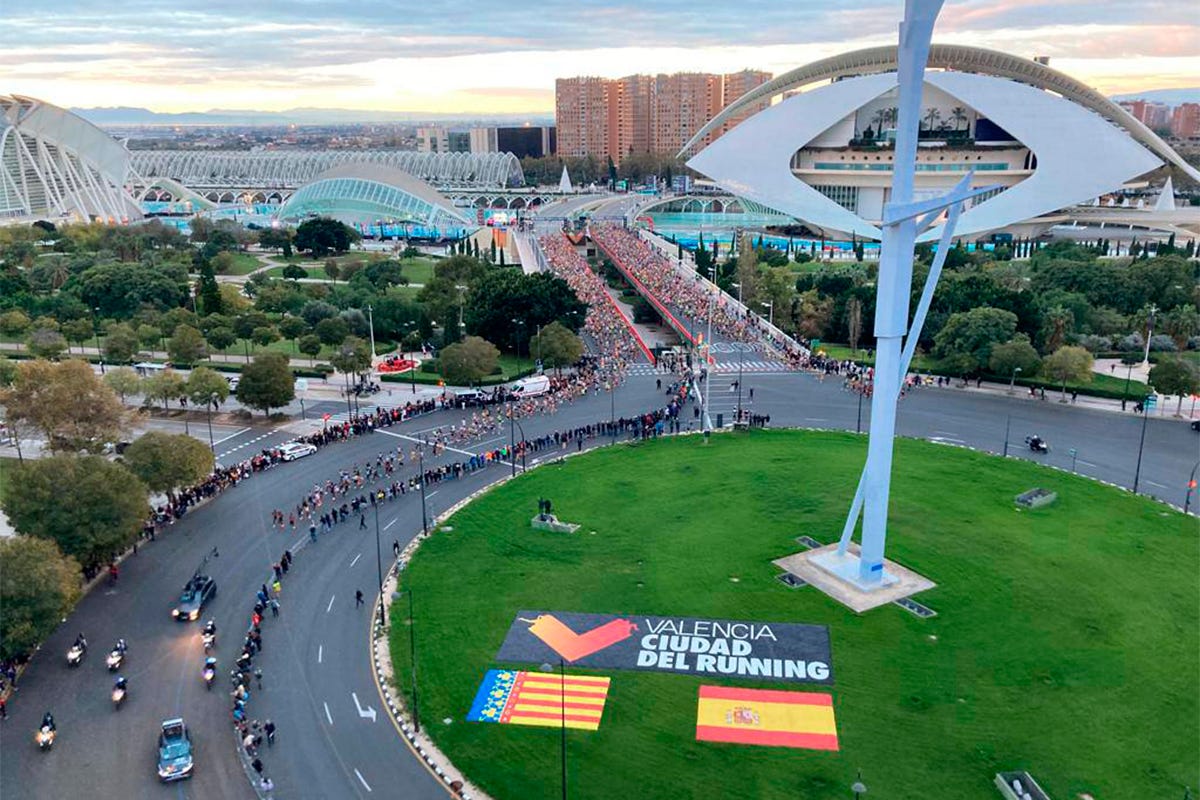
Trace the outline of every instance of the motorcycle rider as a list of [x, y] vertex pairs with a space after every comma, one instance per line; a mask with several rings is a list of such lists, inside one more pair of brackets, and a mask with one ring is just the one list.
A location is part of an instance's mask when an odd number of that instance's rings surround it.
[[202, 630], [202, 634], [207, 634], [215, 636], [216, 631], [216, 627], [214, 619], [209, 619], [205, 624]]
[[126, 654], [127, 647], [127, 643], [123, 638], [119, 638], [116, 643], [114, 650], [122, 655]]
[[1028, 439], [1031, 449], [1041, 451], [1044, 446], [1044, 441], [1038, 434], [1034, 434]]
[[114, 690], [120, 690], [127, 693], [127, 680], [122, 676], [118, 675], [115, 682], [114, 686]]
[[79, 648], [81, 650], [86, 651], [87, 647], [87, 642], [82, 632], [80, 632], [75, 639], [74, 646]]
[[48, 711], [44, 714], [40, 728], [47, 728], [52, 732], [56, 731], [55, 721], [50, 711]]

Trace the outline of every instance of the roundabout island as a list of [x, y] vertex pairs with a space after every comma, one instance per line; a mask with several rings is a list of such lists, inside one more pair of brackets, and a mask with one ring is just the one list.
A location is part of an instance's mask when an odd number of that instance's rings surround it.
[[[922, 617], [894, 603], [857, 614], [813, 587], [788, 585], [774, 561], [837, 539], [867, 442], [854, 434], [759, 430], [712, 437], [684, 436], [602, 449], [531, 471], [462, 507], [417, 548], [401, 580], [389, 638], [398, 696], [410, 696], [412, 668], [408, 601], [415, 603], [413, 635], [421, 728], [471, 781], [494, 798], [731, 797], [843, 798], [857, 780], [884, 797], [994, 798], [997, 773], [1027, 772], [1054, 798], [1171, 796], [1194, 780], [1200, 752], [1197, 697], [1199, 547], [1188, 519], [1168, 507], [1068, 473], [924, 441], [898, 440], [892, 496], [890, 558], [936, 584], [910, 598], [934, 615]], [[760, 643], [737, 644], [766, 625], [779, 662], [745, 678], [720, 647], [759, 656]], [[563, 521], [581, 525], [571, 534], [535, 530], [530, 522], [545, 497]], [[830, 662], [789, 670], [788, 638], [793, 632]], [[1019, 509], [1013, 498], [1036, 487], [1058, 495], [1053, 504]], [[559, 636], [538, 634], [560, 654], [552, 658], [519, 642], [552, 623]], [[579, 643], [615, 625], [630, 628], [591, 648]], [[653, 633], [704, 634], [699, 648], [678, 636], [647, 640]], [[639, 660], [618, 665], [611, 654], [625, 648]], [[687, 652], [644, 655], [679, 644]], [[521, 690], [526, 717], [512, 712]]]

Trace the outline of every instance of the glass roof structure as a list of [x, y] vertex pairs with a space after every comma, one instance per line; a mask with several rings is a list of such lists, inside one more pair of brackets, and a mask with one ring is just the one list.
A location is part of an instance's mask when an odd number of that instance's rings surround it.
[[279, 210], [276, 218], [288, 224], [297, 224], [305, 219], [318, 216], [330, 217], [361, 229], [384, 224], [398, 224], [413, 225], [426, 231], [457, 235], [474, 224], [454, 207], [453, 203], [427, 184], [401, 171], [363, 163], [353, 163], [340, 166], [321, 175], [295, 192]]
[[0, 220], [51, 219], [97, 220], [118, 223], [142, 217], [138, 205], [124, 187], [130, 176], [129, 153], [120, 143], [86, 120], [63, 109], [33, 98], [13, 95], [0, 95]]

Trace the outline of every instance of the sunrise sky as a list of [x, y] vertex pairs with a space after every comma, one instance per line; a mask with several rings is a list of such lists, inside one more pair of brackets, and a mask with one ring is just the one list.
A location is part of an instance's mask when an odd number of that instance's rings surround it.
[[[280, 110], [304, 107], [479, 113], [552, 111], [554, 78], [585, 74], [613, 77], [638, 72], [766, 70], [775, 73], [857, 47], [894, 43], [902, 0], [744, 0], [734, 3], [705, 0], [659, 0], [603, 2], [555, 0], [486, 4], [424, 0], [420, 2], [328, 0], [207, 0], [202, 4], [141, 1], [59, 0], [46, 4], [14, 0], [0, 4], [0, 93], [28, 94], [62, 106], [137, 106], [159, 111], [226, 109]], [[1109, 94], [1200, 85], [1200, 17], [1192, 0], [946, 0], [934, 41], [979, 45], [1026, 56], [1049, 55], [1054, 66]]]

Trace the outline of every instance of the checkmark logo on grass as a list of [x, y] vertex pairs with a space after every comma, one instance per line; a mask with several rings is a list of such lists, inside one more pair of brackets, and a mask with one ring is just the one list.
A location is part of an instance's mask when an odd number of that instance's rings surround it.
[[577, 633], [551, 614], [537, 616], [530, 627], [529, 631], [566, 660], [573, 662], [604, 649], [631, 636], [638, 627], [628, 619], [615, 619], [582, 633]]

